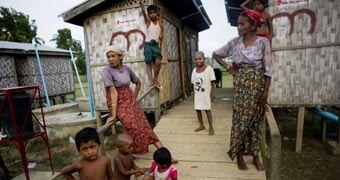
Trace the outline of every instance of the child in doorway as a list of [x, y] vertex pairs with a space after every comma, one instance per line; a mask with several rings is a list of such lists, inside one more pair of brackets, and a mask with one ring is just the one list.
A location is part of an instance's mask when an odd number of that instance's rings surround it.
[[114, 161], [114, 179], [117, 180], [130, 180], [131, 175], [141, 175], [143, 174], [145, 170], [140, 168], [135, 164], [133, 155], [132, 154], [132, 147], [133, 139], [128, 135], [124, 133], [117, 135], [117, 137], [116, 142], [118, 150], [118, 152], [116, 156], [115, 154]]
[[74, 180], [72, 173], [78, 172], [80, 179], [107, 180], [113, 180], [113, 174], [112, 169], [110, 161], [107, 157], [99, 155], [98, 154], [100, 146], [100, 140], [97, 132], [95, 128], [86, 127], [78, 132], [75, 137], [75, 141], [78, 152], [82, 155], [81, 159], [75, 162], [71, 165], [67, 166], [62, 169], [61, 174], [68, 180]]
[[[260, 36], [265, 37], [269, 40], [271, 40], [273, 36], [273, 28], [272, 24], [271, 17], [268, 13], [265, 12], [265, 8], [268, 7], [268, 6], [264, 0], [255, 0], [253, 4], [253, 9], [258, 12], [262, 16], [261, 21], [257, 29], [257, 35]], [[248, 9], [247, 6], [250, 2], [250, 0], [246, 0], [241, 4], [241, 8], [244, 10]]]
[[145, 176], [145, 180], [177, 180], [178, 174], [177, 169], [172, 165], [172, 161], [171, 154], [167, 148], [163, 147], [158, 149], [154, 152], [153, 157], [154, 161], [152, 163], [151, 168], [149, 172], [150, 174]]
[[152, 5], [148, 6], [147, 11], [147, 15], [144, 8], [144, 0], [140, 0], [140, 5], [142, 9], [142, 12], [147, 28], [146, 36], [146, 40], [144, 46], [144, 54], [145, 58], [144, 60], [146, 63], [147, 67], [147, 71], [148, 77], [151, 82], [151, 86], [159, 88], [161, 88], [161, 86], [159, 82], [158, 81], [158, 76], [160, 71], [161, 65], [162, 53], [161, 55], [162, 34], [162, 12], [160, 8], [154, 5]]
[[211, 106], [211, 101], [215, 99], [215, 84], [214, 82], [216, 78], [215, 77], [214, 72], [211, 66], [208, 66], [204, 64], [205, 58], [203, 51], [199, 51], [195, 53], [195, 59], [196, 69], [195, 67], [192, 73], [191, 80], [191, 81], [194, 87], [194, 107], [196, 110], [197, 115], [199, 124], [200, 126], [194, 131], [197, 132], [203, 130], [205, 130], [205, 128], [202, 117], [202, 110], [206, 110], [205, 111], [207, 115], [209, 126], [209, 135], [214, 135], [214, 131], [212, 123]]

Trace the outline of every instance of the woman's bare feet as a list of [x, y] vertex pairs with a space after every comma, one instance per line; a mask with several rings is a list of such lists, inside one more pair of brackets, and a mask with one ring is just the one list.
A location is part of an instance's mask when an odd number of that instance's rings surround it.
[[202, 126], [198, 127], [196, 130], [195, 128], [195, 132], [201, 131], [206, 129], [205, 128], [204, 126]]
[[258, 156], [254, 156], [253, 161], [254, 165], [257, 167], [258, 171], [264, 171], [266, 169], [265, 165], [261, 162]]
[[237, 163], [239, 170], [247, 170], [247, 167], [243, 158], [243, 155], [242, 154], [238, 154], [237, 157]]
[[213, 128], [209, 128], [209, 135], [214, 135], [214, 129]]

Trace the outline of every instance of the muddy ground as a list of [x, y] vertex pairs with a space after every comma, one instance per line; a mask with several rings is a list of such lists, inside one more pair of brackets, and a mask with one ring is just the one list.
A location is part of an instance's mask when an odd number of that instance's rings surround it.
[[[295, 153], [297, 108], [293, 108], [289, 109], [272, 109], [281, 133], [282, 141], [282, 157], [281, 180], [333, 180], [340, 179], [340, 155], [332, 155], [325, 144], [322, 144], [321, 139], [321, 119], [315, 115], [314, 119], [311, 114], [306, 111], [304, 127], [302, 150], [301, 153]], [[327, 141], [336, 141], [336, 136], [337, 124], [329, 121], [327, 124]]]
[[[340, 156], [330, 154], [325, 145], [321, 141], [321, 122], [318, 117], [313, 120], [310, 114], [306, 113], [303, 138], [302, 153], [295, 153], [296, 121], [296, 109], [292, 108], [290, 109], [274, 109], [273, 111], [282, 136], [282, 159], [281, 180], [331, 180], [340, 179]], [[76, 159], [78, 155], [74, 144], [70, 144], [67, 138], [62, 140], [54, 141], [50, 142], [53, 161], [56, 171], [60, 171], [65, 166]], [[47, 150], [40, 138], [37, 138], [29, 142], [27, 146], [27, 155], [29, 162], [34, 162], [38, 165], [34, 166], [34, 170], [50, 170], [50, 168], [47, 154]], [[11, 145], [9, 146], [0, 146], [0, 153], [4, 159], [6, 166], [11, 170], [11, 176], [15, 176], [22, 173], [20, 157], [15, 148]], [[336, 132], [336, 124], [328, 121], [328, 133]], [[109, 153], [114, 151], [114, 145], [106, 142], [105, 147]], [[335, 136], [329, 135], [326, 140], [336, 140]], [[0, 169], [0, 180], [5, 179], [3, 173]]]

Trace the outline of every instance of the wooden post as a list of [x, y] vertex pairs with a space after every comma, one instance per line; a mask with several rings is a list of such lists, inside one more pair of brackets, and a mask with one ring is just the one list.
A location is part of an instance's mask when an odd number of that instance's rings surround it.
[[305, 107], [299, 107], [298, 113], [297, 126], [297, 130], [296, 145], [295, 152], [300, 153], [301, 151], [302, 145], [303, 131], [304, 123]]
[[270, 132], [270, 175], [271, 179], [280, 179], [281, 159], [281, 137], [279, 129], [276, 123], [275, 118], [272, 111], [271, 107], [267, 105], [267, 107], [268, 111], [265, 112], [268, 125], [268, 128]]
[[179, 29], [178, 33], [179, 35], [179, 43], [180, 59], [180, 66], [181, 80], [181, 84], [182, 92], [184, 93], [185, 99], [187, 96], [185, 86], [185, 68], [186, 66], [184, 62], [186, 57], [185, 44], [185, 39], [183, 31], [183, 27], [181, 26]]
[[155, 122], [157, 125], [158, 120], [159, 122], [160, 116], [160, 99], [159, 94], [160, 90], [156, 88], [154, 88], [155, 97], [156, 97], [154, 102], [156, 107], [155, 112]]

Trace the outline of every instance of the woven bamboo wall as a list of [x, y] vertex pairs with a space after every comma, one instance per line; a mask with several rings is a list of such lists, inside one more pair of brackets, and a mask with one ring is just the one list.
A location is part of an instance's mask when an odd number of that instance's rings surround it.
[[[48, 96], [53, 96], [69, 94], [74, 94], [74, 86], [72, 70], [70, 59], [70, 57], [48, 56], [40, 56], [41, 65], [44, 75], [45, 81], [48, 91]], [[32, 56], [25, 56], [15, 57], [15, 64], [17, 71], [18, 82], [19, 86], [23, 86], [39, 84], [42, 97], [45, 97], [44, 88], [43, 90], [43, 85], [38, 67], [35, 56], [31, 55]]]
[[0, 88], [14, 87], [19, 85], [17, 80], [16, 73], [15, 64], [13, 56], [3, 55], [1, 55], [0, 58], [0, 70], [1, 68], [0, 75]]
[[[146, 30], [144, 20], [139, 7], [134, 8], [124, 9], [125, 6], [115, 4], [115, 5], [98, 14], [86, 19], [84, 26], [88, 42], [90, 66], [91, 72], [93, 89], [95, 106], [96, 110], [107, 110], [105, 95], [101, 74], [102, 69], [107, 65], [107, 59], [105, 55], [105, 51], [110, 44], [119, 44], [126, 48], [126, 52], [123, 63], [129, 66], [136, 74], [140, 79], [142, 83], [142, 87], [140, 93], [140, 95], [144, 94], [147, 90], [149, 85], [149, 81], [147, 75], [145, 62], [143, 61], [144, 57], [143, 52], [144, 33]], [[146, 105], [153, 104], [155, 98], [149, 97], [141, 102], [141, 107], [145, 107], [156, 108], [154, 107]]]
[[[139, 5], [139, 1], [133, 0], [127, 1], [119, 1], [119, 5], [115, 4], [99, 13], [92, 16], [85, 20], [84, 25], [88, 46], [90, 68], [92, 79], [95, 109], [101, 111], [106, 111], [107, 109], [103, 84], [101, 77], [101, 72], [104, 67], [108, 65], [106, 60], [105, 51], [110, 44], [119, 44], [126, 48], [126, 52], [123, 63], [129, 66], [136, 74], [142, 82], [142, 87], [140, 93], [142, 96], [149, 88], [149, 82], [146, 71], [146, 66], [144, 61], [143, 46], [146, 29], [143, 16]], [[164, 19], [164, 33], [162, 47], [162, 51], [163, 59], [159, 76], [159, 80], [163, 87], [159, 94], [161, 104], [178, 97], [181, 93], [181, 83], [180, 64], [178, 38], [178, 32], [177, 27], [168, 20], [174, 17]], [[150, 94], [141, 103], [142, 109], [157, 109], [155, 94]], [[146, 5], [152, 2], [147, 0]], [[178, 60], [175, 63], [171, 60]], [[134, 89], [134, 84], [130, 86]], [[167, 9], [163, 7], [164, 10], [168, 11]]]
[[190, 94], [191, 91], [192, 93], [191, 75], [193, 70], [195, 66], [194, 60], [195, 56], [195, 52], [198, 51], [198, 46], [197, 48], [198, 40], [197, 33], [196, 35], [185, 33], [185, 49], [186, 57], [184, 61], [185, 65], [185, 73], [184, 71], [185, 77], [185, 82], [184, 82], [186, 94]]
[[273, 22], [275, 36], [272, 41], [273, 59], [273, 76], [271, 84], [269, 101], [272, 106], [293, 106], [304, 105], [308, 106], [323, 105], [340, 105], [340, 37], [340, 1], [334, 0], [329, 0], [319, 1], [315, 0], [304, 3], [294, 3], [286, 5], [278, 5], [276, 0], [271, 0], [269, 11], [274, 19]]
[[166, 53], [168, 57], [168, 81], [170, 85], [169, 88], [170, 97], [170, 101], [174, 100], [180, 96], [182, 92], [181, 85], [180, 61], [179, 50], [179, 40], [177, 28], [172, 24], [166, 21], [164, 23], [164, 29], [166, 29], [165, 33], [166, 43], [165, 41], [167, 51]]

